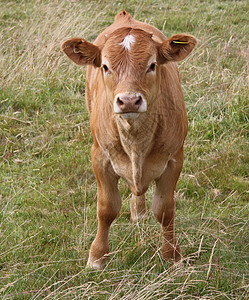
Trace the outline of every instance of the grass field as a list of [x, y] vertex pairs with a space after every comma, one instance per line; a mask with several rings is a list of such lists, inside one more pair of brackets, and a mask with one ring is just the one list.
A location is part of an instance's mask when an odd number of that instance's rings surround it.
[[[248, 94], [249, 28], [249, 1], [153, 0], [139, 1], [58, 1], [54, 0], [8, 1], [1, 0], [0, 5], [0, 226], [0, 299], [247, 299], [249, 290], [249, 247], [248, 220], [249, 178], [248, 135], [249, 98]], [[112, 226], [110, 234], [111, 253], [107, 267], [101, 271], [86, 269], [88, 250], [96, 234], [96, 184], [91, 165], [90, 151], [92, 140], [85, 103], [85, 68], [76, 66], [67, 59], [60, 49], [61, 43], [69, 37], [79, 36], [91, 41], [107, 26], [113, 22], [114, 17], [123, 7], [137, 19], [155, 25], [169, 37], [173, 34], [185, 32], [198, 37], [198, 45], [188, 58], [179, 64], [189, 121], [189, 131], [185, 146], [185, 164], [177, 189], [177, 209], [176, 228], [184, 258], [184, 267], [171, 266], [163, 261], [160, 254], [160, 226], [150, 212], [151, 201], [154, 188], [153, 184], [147, 193], [148, 218], [139, 224], [130, 224], [129, 200], [131, 195], [124, 181], [119, 182], [123, 203], [121, 213]]]

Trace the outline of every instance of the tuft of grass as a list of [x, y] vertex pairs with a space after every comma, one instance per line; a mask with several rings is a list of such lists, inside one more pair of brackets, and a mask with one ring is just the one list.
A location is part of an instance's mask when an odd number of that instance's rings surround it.
[[[249, 213], [248, 200], [249, 167], [248, 150], [248, 66], [249, 50], [248, 45], [249, 31], [247, 22], [249, 7], [247, 1], [162, 1], [91, 1], [59, 1], [34, 0], [30, 1], [1, 1], [0, 22], [0, 171], [0, 299], [215, 299], [246, 299], [248, 292], [248, 217]], [[164, 32], [166, 36], [182, 32], [193, 34], [199, 39], [197, 49], [184, 61], [179, 64], [189, 121], [189, 131], [185, 146], [185, 163], [176, 194], [177, 200], [176, 231], [184, 256], [184, 266], [172, 266], [162, 261], [160, 250], [161, 241], [160, 226], [151, 214], [150, 207], [154, 189], [152, 184], [147, 194], [148, 217], [142, 223], [129, 224], [129, 209], [130, 193], [124, 181], [119, 182], [123, 205], [121, 212], [111, 228], [110, 237], [111, 251], [107, 267], [102, 271], [85, 269], [89, 247], [96, 234], [96, 184], [90, 162], [90, 150], [92, 142], [85, 102], [85, 69], [74, 65], [60, 51], [60, 44], [69, 37], [80, 36], [93, 41], [102, 30], [113, 22], [114, 17], [122, 8], [127, 9], [136, 19], [153, 24]]]

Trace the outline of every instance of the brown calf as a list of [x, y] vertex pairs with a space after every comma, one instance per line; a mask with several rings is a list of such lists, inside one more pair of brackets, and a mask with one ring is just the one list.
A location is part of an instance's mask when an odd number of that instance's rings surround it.
[[135, 20], [123, 9], [116, 17], [114, 23], [102, 32], [92, 44], [81, 38], [75, 38], [65, 41], [62, 45], [62, 49], [70, 59], [79, 65], [87, 65], [86, 90], [87, 105], [90, 116], [90, 125], [94, 140], [92, 148], [92, 163], [97, 182], [97, 203], [98, 225], [97, 235], [91, 246], [88, 263], [90, 267], [101, 268], [105, 265], [106, 257], [109, 250], [108, 236], [110, 225], [117, 216], [121, 207], [121, 200], [118, 188], [118, 181], [121, 176], [126, 180], [133, 194], [130, 207], [131, 211], [131, 219], [135, 222], [145, 215], [145, 194], [151, 181], [156, 181], [156, 190], [152, 205], [153, 213], [162, 226], [163, 241], [162, 248], [162, 254], [165, 259], [172, 259], [176, 261], [181, 259], [180, 247], [176, 240], [174, 229], [175, 209], [174, 191], [183, 165], [183, 146], [187, 131], [187, 118], [178, 70], [175, 62], [183, 59], [193, 50], [197, 40], [192, 36], [184, 34], [173, 35], [169, 40], [155, 27]]

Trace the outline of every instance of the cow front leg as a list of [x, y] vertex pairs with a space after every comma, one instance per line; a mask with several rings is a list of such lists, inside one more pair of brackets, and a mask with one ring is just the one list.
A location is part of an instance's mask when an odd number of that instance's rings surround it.
[[182, 169], [183, 155], [183, 151], [182, 149], [174, 159], [169, 161], [166, 169], [159, 179], [156, 182], [156, 189], [154, 198], [152, 202], [152, 209], [155, 216], [160, 223], [162, 227], [163, 244], [162, 245], [162, 255], [164, 259], [168, 260], [172, 260], [176, 262], [181, 259], [181, 250], [179, 245], [176, 239], [174, 226], [175, 214], [175, 210], [176, 206], [174, 194], [176, 186], [180, 173]]
[[121, 200], [118, 189], [118, 181], [119, 177], [115, 174], [112, 167], [110, 163], [102, 153], [100, 149], [93, 147], [92, 154], [92, 160], [94, 172], [97, 180], [97, 206], [98, 224], [97, 233], [95, 238], [90, 248], [89, 257], [87, 265], [94, 268], [100, 269], [104, 267], [106, 262], [107, 256], [109, 252], [109, 244], [108, 237], [109, 231], [111, 224], [117, 216], [120, 210], [121, 206]]
[[137, 195], [132, 194], [132, 198], [130, 203], [131, 221], [131, 222], [135, 223], [144, 218], [146, 214], [146, 201], [145, 194], [140, 196], [135, 196]]

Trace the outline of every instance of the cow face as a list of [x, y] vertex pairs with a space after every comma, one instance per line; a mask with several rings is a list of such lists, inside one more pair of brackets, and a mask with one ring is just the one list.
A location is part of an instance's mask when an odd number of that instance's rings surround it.
[[152, 39], [152, 35], [140, 29], [120, 28], [112, 33], [107, 39], [102, 50], [101, 57], [101, 61], [102, 73], [106, 91], [107, 97], [112, 104], [114, 113], [119, 114], [124, 118], [129, 119], [133, 119], [138, 117], [140, 113], [146, 112], [157, 97], [159, 92], [159, 85], [160, 81], [157, 63], [157, 52], [156, 45]]
[[159, 92], [160, 76], [160, 72], [158, 72], [157, 57], [157, 48], [155, 43], [152, 39], [152, 35], [140, 29], [120, 28], [112, 33], [107, 39], [102, 50], [101, 59], [102, 71], [107, 97], [113, 103], [113, 110], [115, 114], [120, 114], [123, 118], [130, 119], [138, 118], [139, 114], [147, 111], [158, 96]]
[[107, 98], [111, 103], [113, 107], [113, 112], [127, 119], [134, 119], [138, 117], [140, 113], [144, 113], [150, 109], [158, 98], [160, 93], [160, 66], [170, 61], [179, 61], [185, 58], [192, 50], [196, 43], [195, 38], [189, 35], [176, 35], [161, 43], [157, 42], [153, 40], [153, 35], [143, 30], [124, 27], [116, 30], [106, 37], [105, 43], [100, 47], [92, 44], [83, 39], [74, 38], [67, 41], [62, 44], [62, 49], [71, 60], [80, 65], [93, 65], [101, 69], [104, 84]]

